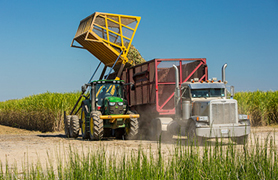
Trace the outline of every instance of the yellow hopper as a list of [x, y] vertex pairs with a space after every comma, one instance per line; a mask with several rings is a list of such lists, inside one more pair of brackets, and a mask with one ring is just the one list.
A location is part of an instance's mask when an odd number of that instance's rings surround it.
[[[139, 23], [141, 18], [137, 16], [132, 16], [115, 14], [96, 12], [81, 21], [71, 45], [71, 47], [83, 48], [87, 50], [102, 62], [105, 66], [112, 67], [117, 58], [121, 54], [118, 60], [116, 65], [122, 64], [131, 65], [134, 63], [130, 60], [127, 57], [128, 52]], [[78, 42], [81, 46], [74, 45], [74, 41]]]

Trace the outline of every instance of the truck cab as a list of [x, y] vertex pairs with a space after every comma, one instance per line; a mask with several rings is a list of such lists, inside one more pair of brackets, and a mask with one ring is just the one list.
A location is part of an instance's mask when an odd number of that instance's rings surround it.
[[181, 85], [182, 113], [182, 120], [186, 125], [187, 135], [189, 139], [194, 138], [200, 141], [206, 138], [211, 138], [222, 137], [226, 138], [230, 137], [234, 141], [240, 144], [245, 143], [250, 132], [250, 123], [248, 115], [238, 114], [238, 108], [237, 101], [234, 99], [227, 98], [226, 82], [218, 81], [214, 78], [213, 80], [201, 81], [198, 79], [194, 79], [190, 82], [186, 82]]

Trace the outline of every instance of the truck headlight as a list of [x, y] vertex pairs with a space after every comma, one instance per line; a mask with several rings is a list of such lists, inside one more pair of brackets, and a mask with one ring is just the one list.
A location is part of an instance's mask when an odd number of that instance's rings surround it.
[[240, 114], [238, 115], [239, 119], [240, 120], [245, 120], [249, 119], [249, 115]]
[[110, 107], [111, 106], [114, 106], [115, 104], [115, 102], [109, 102]]
[[120, 106], [123, 106], [123, 102], [118, 102], [119, 107]]

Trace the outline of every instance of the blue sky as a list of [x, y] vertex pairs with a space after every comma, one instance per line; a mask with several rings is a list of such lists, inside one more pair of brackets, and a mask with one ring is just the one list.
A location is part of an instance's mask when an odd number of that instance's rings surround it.
[[228, 63], [226, 74], [228, 83], [235, 86], [235, 91], [278, 90], [277, 76], [278, 58], [278, 0], [205, 0], [147, 1], [143, 0], [139, 1], [114, 0], [92, 1], [85, 0], [77, 1], [61, 1], [0, 0], [0, 101], [19, 98], [48, 91], [53, 92], [69, 92], [79, 90], [82, 84], [87, 83], [99, 61], [87, 51], [69, 47], [75, 34], [80, 21], [95, 12], [102, 12], [141, 16], [141, 21], [134, 39], [133, 44], [147, 61], [156, 58], [206, 58], [209, 70], [209, 77], [216, 77], [221, 78], [221, 68], [224, 63]]

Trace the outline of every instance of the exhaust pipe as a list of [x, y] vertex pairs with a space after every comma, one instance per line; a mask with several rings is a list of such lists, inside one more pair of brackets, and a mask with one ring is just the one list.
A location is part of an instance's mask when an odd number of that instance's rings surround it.
[[227, 66], [227, 63], [225, 63], [222, 67], [222, 82], [224, 82], [226, 84], [227, 83], [226, 80], [225, 70]]
[[175, 86], [176, 84], [175, 93], [175, 99], [174, 97], [175, 103], [175, 115], [177, 119], [178, 117], [178, 120], [181, 116], [180, 98], [180, 94], [179, 81], [179, 73], [178, 69], [176, 65], [173, 65], [173, 66], [175, 69]]

